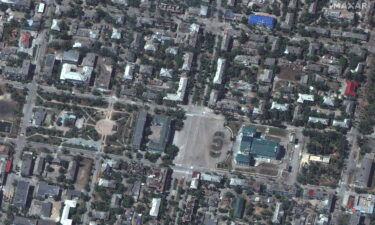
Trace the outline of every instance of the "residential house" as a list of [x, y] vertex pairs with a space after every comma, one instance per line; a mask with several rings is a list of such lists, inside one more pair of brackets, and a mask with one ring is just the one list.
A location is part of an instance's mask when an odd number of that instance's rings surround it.
[[273, 71], [268, 69], [264, 69], [260, 76], [260, 81], [267, 83], [272, 83], [273, 81], [274, 75]]

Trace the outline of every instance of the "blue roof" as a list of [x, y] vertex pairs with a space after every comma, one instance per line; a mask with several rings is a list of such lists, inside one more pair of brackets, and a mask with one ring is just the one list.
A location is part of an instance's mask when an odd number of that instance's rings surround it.
[[273, 27], [276, 21], [275, 18], [270, 17], [262, 15], [251, 14], [248, 18], [248, 24], [253, 25], [259, 25], [269, 27]]

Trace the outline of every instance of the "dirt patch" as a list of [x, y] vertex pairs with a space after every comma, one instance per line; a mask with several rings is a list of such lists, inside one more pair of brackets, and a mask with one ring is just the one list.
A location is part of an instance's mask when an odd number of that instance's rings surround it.
[[7, 100], [0, 100], [0, 116], [1, 120], [12, 120], [14, 116], [14, 112], [17, 108], [17, 103], [13, 101]]
[[81, 191], [85, 191], [84, 189], [86, 185], [89, 181], [89, 179], [93, 162], [93, 160], [88, 158], [84, 158], [84, 159], [80, 161], [80, 166], [77, 175], [76, 184], [76, 188]]
[[59, 219], [60, 215], [61, 205], [63, 203], [59, 202], [53, 202], [51, 214], [50, 218], [55, 221], [58, 219]]
[[292, 81], [296, 81], [300, 79], [300, 71], [289, 67], [281, 67], [280, 72], [277, 76], [278, 78]]

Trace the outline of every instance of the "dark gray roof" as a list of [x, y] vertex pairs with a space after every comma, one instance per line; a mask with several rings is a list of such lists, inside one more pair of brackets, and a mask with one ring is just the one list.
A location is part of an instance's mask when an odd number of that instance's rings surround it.
[[32, 154], [23, 154], [21, 169], [21, 176], [27, 177], [28, 176], [32, 175], [33, 158]]
[[153, 127], [157, 127], [161, 130], [159, 135], [155, 135], [155, 139], [150, 138], [149, 144], [148, 146], [148, 150], [160, 152], [164, 152], [165, 149], [168, 142], [170, 138], [171, 130], [171, 119], [169, 116], [163, 115], [154, 115], [152, 121], [152, 125]]
[[85, 57], [83, 58], [82, 63], [81, 65], [84, 66], [89, 66], [94, 67], [96, 63], [97, 57], [98, 56], [94, 53], [87, 53]]
[[46, 114], [46, 110], [42, 107], [38, 107], [35, 112], [34, 115], [34, 119], [33, 117], [35, 125], [40, 126], [41, 126], [45, 118]]
[[24, 60], [22, 64], [22, 67], [19, 67], [5, 66], [3, 70], [3, 73], [5, 77], [15, 77], [28, 78], [29, 74], [30, 74], [31, 62], [30, 60]]
[[40, 182], [38, 186], [37, 192], [36, 196], [38, 197], [45, 198], [58, 196], [60, 191], [60, 187], [55, 185], [50, 185], [45, 182]]
[[206, 225], [216, 225], [218, 224], [218, 220], [217, 216], [206, 213], [204, 217], [204, 219], [203, 224]]
[[145, 111], [140, 111], [138, 115], [138, 116], [135, 129], [133, 134], [132, 141], [132, 145], [133, 149], [140, 149], [143, 136], [144, 129], [147, 117], [147, 112]]
[[63, 53], [62, 60], [66, 62], [73, 62], [77, 63], [79, 59], [79, 52], [74, 50], [68, 50], [70, 51], [66, 51]]
[[52, 204], [51, 202], [43, 202], [42, 205], [41, 211], [41, 215], [44, 217], [49, 217], [51, 216]]
[[371, 180], [372, 174], [374, 169], [373, 162], [374, 164], [373, 155], [369, 154], [366, 154], [364, 158], [362, 159], [361, 163], [361, 167], [359, 168], [357, 173], [356, 184], [364, 187], [368, 187]]
[[140, 65], [139, 73], [141, 74], [148, 75], [152, 75], [153, 71], [153, 67], [150, 65]]
[[42, 175], [43, 171], [44, 171], [45, 163], [45, 158], [41, 156], [41, 157], [38, 158], [38, 162], [36, 166], [36, 175]]
[[37, 224], [37, 220], [28, 218], [20, 217], [18, 217], [18, 216], [14, 218], [12, 225], [35, 225]]
[[78, 169], [78, 165], [77, 161], [74, 160], [69, 163], [68, 174], [69, 176], [67, 178], [73, 181], [75, 181]]
[[53, 67], [55, 62], [56, 57], [55, 56], [54, 54], [47, 54], [45, 58], [44, 66], [47, 67]]
[[65, 191], [65, 195], [69, 197], [68, 198], [80, 197], [82, 193], [79, 191], [72, 189], [68, 189]]
[[17, 207], [21, 208], [25, 208], [27, 204], [28, 197], [30, 188], [30, 184], [28, 181], [20, 180], [19, 180], [17, 185], [16, 190], [13, 197], [13, 201], [12, 203]]
[[355, 213], [350, 215], [349, 225], [359, 225], [361, 220], [361, 215], [359, 213]]
[[38, 220], [38, 225], [55, 225], [57, 224], [53, 221], [49, 220]]

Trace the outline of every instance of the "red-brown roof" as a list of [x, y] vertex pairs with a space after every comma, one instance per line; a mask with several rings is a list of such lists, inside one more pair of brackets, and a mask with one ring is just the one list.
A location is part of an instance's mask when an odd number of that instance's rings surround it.
[[199, 174], [200, 176], [200, 173], [195, 171], [192, 172], [192, 177], [194, 178], [198, 177]]
[[6, 163], [5, 172], [8, 173], [9, 173], [11, 169], [12, 162], [9, 158], [7, 161], [6, 159]]
[[354, 96], [356, 95], [356, 87], [359, 83], [355, 81], [351, 81], [347, 80], [346, 83], [346, 88], [344, 93], [347, 95]]
[[29, 33], [23, 33], [21, 37], [21, 41], [24, 47], [25, 46], [29, 46], [30, 42], [30, 40], [31, 34]]

